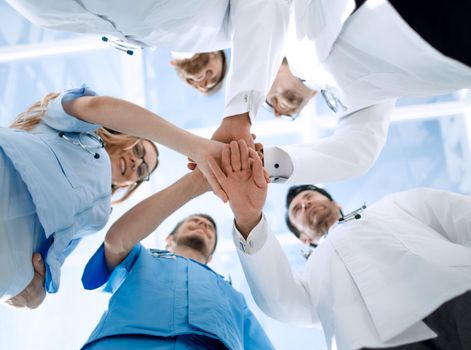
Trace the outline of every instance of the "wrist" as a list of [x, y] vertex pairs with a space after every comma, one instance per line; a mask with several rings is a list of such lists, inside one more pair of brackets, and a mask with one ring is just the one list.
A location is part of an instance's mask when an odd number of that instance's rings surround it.
[[202, 159], [206, 153], [207, 154], [209, 149], [211, 149], [211, 142], [213, 141], [206, 139], [206, 138], [194, 135], [194, 139], [189, 147], [187, 154], [188, 157], [197, 163], [204, 160]]
[[196, 169], [187, 175], [191, 188], [192, 196], [195, 197], [207, 192], [211, 189], [210, 188], [208, 183], [202, 174], [200, 170]]
[[245, 217], [241, 216], [235, 217], [235, 218], [234, 222], [237, 229], [242, 235], [246, 239], [250, 233], [258, 224], [261, 220], [262, 218], [262, 214], [263, 213], [259, 212], [257, 214], [253, 215], [253, 214]]
[[250, 117], [248, 112], [244, 113], [235, 115], [227, 116], [223, 119], [223, 123], [233, 124], [237, 124], [239, 128], [244, 128], [250, 131], [251, 123]]

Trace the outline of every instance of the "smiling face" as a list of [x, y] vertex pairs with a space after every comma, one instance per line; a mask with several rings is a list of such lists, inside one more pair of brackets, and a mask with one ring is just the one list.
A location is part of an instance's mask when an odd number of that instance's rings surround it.
[[112, 185], [119, 187], [127, 187], [139, 181], [145, 180], [156, 167], [158, 160], [158, 155], [155, 147], [149, 140], [140, 140], [137, 144], [129, 149], [123, 149], [117, 150], [109, 154], [110, 156], [112, 171]]
[[202, 92], [207, 93], [216, 88], [221, 81], [223, 80], [225, 72], [225, 61], [224, 52], [220, 51], [215, 52], [205, 53], [199, 53], [188, 59], [175, 59], [170, 62], [175, 68], [180, 77], [188, 84]]
[[292, 74], [286, 62], [283, 62], [273, 83], [271, 88], [266, 97], [266, 102], [273, 110], [275, 116], [293, 116], [297, 115], [317, 92], [317, 91], [311, 89], [304, 85], [301, 80]]
[[341, 217], [339, 205], [325, 196], [316, 191], [311, 190], [307, 190], [301, 192], [293, 198], [289, 206], [288, 211], [289, 220], [301, 233], [299, 238], [305, 243], [309, 244], [312, 243], [317, 244], [320, 239], [335, 222]]
[[177, 228], [175, 232], [167, 237], [167, 249], [175, 252], [184, 248], [188, 248], [196, 252], [203, 257], [205, 262], [209, 261], [215, 248], [216, 242], [216, 229], [213, 223], [207, 218], [198, 215], [194, 215], [185, 219]]

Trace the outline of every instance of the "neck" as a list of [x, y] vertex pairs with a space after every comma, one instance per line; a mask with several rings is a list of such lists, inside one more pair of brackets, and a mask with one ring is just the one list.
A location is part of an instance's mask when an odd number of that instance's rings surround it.
[[173, 249], [173, 253], [184, 257], [190, 259], [192, 259], [199, 262], [203, 264], [207, 264], [207, 257], [206, 257], [201, 253], [189, 247], [183, 246], [177, 246]]

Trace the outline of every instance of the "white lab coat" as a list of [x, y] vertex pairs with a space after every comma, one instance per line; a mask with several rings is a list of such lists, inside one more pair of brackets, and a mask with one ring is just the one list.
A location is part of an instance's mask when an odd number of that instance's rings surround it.
[[270, 232], [264, 218], [250, 234], [246, 242], [234, 228], [234, 237], [242, 265], [256, 303], [268, 315], [278, 320], [304, 326], [309, 326], [318, 322], [322, 324], [329, 349], [334, 336], [339, 350], [351, 350], [366, 347], [386, 347], [415, 342], [435, 337], [435, 333], [424, 324], [421, 320], [447, 301], [471, 289], [471, 197], [430, 189], [417, 189], [392, 195], [368, 207], [361, 219], [334, 226], [324, 241], [314, 251], [307, 262], [301, 276], [292, 271], [279, 243]]
[[146, 47], [166, 48], [175, 51], [207, 52], [230, 48], [232, 57], [226, 87], [226, 100], [224, 116], [234, 115], [249, 112], [250, 117], [254, 118], [274, 79], [283, 57], [284, 40], [288, 26], [290, 0], [141, 0], [137, 2], [126, 0], [111, 1], [103, 0], [6, 0], [12, 6], [33, 23], [52, 29], [113, 36], [126, 42]]
[[[295, 75], [312, 82], [332, 84], [337, 87], [341, 94], [340, 98], [351, 112], [370, 105], [403, 96], [428, 96], [437, 95], [465, 88], [471, 88], [471, 68], [440, 53], [417, 34], [402, 18], [387, 0], [369, 0], [350, 16], [346, 16], [351, 10], [353, 0], [336, 0], [331, 3], [329, 0], [298, 0], [309, 3], [306, 12], [311, 13], [315, 11], [323, 13], [325, 25], [322, 32], [338, 33], [334, 42], [325, 40], [329, 49], [328, 54], [319, 51], [318, 44], [308, 34], [314, 21], [300, 24], [289, 32], [286, 51], [290, 67]], [[343, 3], [344, 13], [333, 12], [338, 2]], [[294, 21], [298, 24], [299, 13], [294, 12]], [[325, 72], [322, 76], [318, 77], [320, 70]], [[328, 7], [334, 7], [330, 12]], [[331, 22], [326, 20], [332, 18]]]
[[[290, 155], [293, 168], [289, 181], [295, 183], [320, 183], [330, 181], [336, 181], [363, 175], [368, 171], [378, 158], [386, 141], [391, 117], [394, 107], [394, 100], [365, 108], [340, 119], [332, 135], [315, 141], [315, 143], [291, 145], [280, 147]], [[274, 161], [267, 161], [267, 166]]]
[[[391, 111], [387, 107], [397, 98], [403, 96], [431, 96], [471, 87], [471, 68], [443, 55], [427, 43], [409, 26], [386, 0], [370, 0], [350, 16], [354, 0], [297, 0], [292, 18], [286, 49], [289, 66], [295, 75], [320, 88], [330, 85], [337, 96], [347, 108], [342, 114], [350, 116], [340, 123], [334, 136], [325, 138], [308, 145], [284, 146], [277, 149], [265, 147], [265, 165], [273, 179], [285, 179], [293, 183], [316, 183], [346, 179], [366, 173], [374, 163], [386, 140], [379, 140], [387, 135], [387, 125]], [[364, 108], [383, 103], [383, 107]], [[289, 156], [284, 155], [281, 150], [285, 151]]]

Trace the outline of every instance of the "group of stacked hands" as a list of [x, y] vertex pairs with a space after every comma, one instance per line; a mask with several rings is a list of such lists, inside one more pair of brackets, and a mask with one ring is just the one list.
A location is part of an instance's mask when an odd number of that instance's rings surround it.
[[[81, 281], [87, 290], [102, 287], [113, 294], [108, 309], [83, 349], [273, 349], [272, 344], [238, 292], [207, 266], [217, 246], [217, 224], [208, 214], [194, 214], [180, 221], [166, 239], [166, 250], [145, 249], [139, 242], [153, 232], [168, 216], [192, 199], [210, 190], [230, 206], [234, 214], [233, 239], [254, 299], [267, 316], [304, 327], [321, 322], [329, 348], [335, 340], [338, 349], [471, 349], [471, 199], [467, 196], [431, 189], [415, 189], [389, 196], [367, 208], [345, 215], [329, 193], [313, 184], [343, 179], [366, 173], [377, 158], [385, 142], [395, 100], [400, 96], [438, 94], [471, 87], [471, 22], [465, 17], [471, 6], [466, 0], [447, 4], [437, 1], [335, 0], [195, 0], [183, 2], [148, 0], [139, 3], [94, 1], [7, 0], [10, 4], [31, 22], [51, 29], [109, 35], [106, 40], [123, 51], [151, 47], [174, 50], [173, 66], [184, 81], [205, 94], [212, 94], [226, 80], [224, 119], [210, 141], [175, 126], [150, 111], [126, 101], [97, 94], [87, 86], [48, 95], [20, 115], [9, 128], [0, 128], [0, 155], [3, 199], [0, 214], [0, 296], [8, 305], [34, 309], [59, 288], [61, 265], [85, 234], [99, 231], [107, 223], [113, 198], [115, 203], [125, 200], [159, 167], [159, 153], [154, 141], [189, 157], [191, 171], [168, 187], [137, 204], [111, 226], [104, 241], [87, 264]], [[293, 120], [315, 95], [341, 117], [333, 135], [310, 144], [268, 148], [256, 142], [250, 130], [263, 103], [276, 115]], [[270, 182], [296, 182], [286, 196], [286, 224], [302, 242], [314, 247], [301, 276], [294, 274], [262, 211]], [[231, 48], [230, 67], [226, 61], [225, 48]]]

